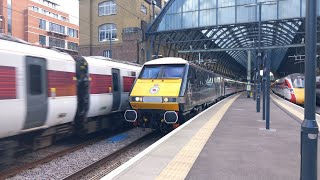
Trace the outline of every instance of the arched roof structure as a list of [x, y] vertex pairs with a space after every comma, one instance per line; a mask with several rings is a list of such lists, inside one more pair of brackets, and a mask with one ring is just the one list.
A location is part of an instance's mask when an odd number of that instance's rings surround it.
[[[260, 43], [262, 52], [270, 51], [272, 62], [272, 71], [280, 76], [299, 70], [299, 64], [301, 61], [296, 64], [296, 54], [300, 55], [304, 53], [305, 20], [305, 8], [306, 0], [169, 0], [161, 12], [148, 29], [147, 35], [151, 41], [152, 54], [158, 55], [160, 45], [168, 49], [163, 56], [178, 56], [183, 57], [190, 61], [198, 62], [203, 66], [231, 77], [245, 77], [246, 73], [248, 54], [249, 49], [253, 54], [253, 58], [255, 58], [259, 39], [259, 17], [260, 19], [261, 29]], [[318, 8], [318, 16], [320, 13], [320, 8]], [[261, 14], [258, 7], [261, 6]]]

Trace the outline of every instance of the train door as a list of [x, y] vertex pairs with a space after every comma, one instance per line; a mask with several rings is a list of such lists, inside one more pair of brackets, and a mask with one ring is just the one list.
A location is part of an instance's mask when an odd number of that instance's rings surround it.
[[26, 97], [27, 113], [26, 120], [24, 125], [24, 129], [35, 128], [44, 125], [47, 115], [48, 108], [47, 83], [47, 79], [46, 66], [47, 68], [46, 60], [42, 58], [33, 57], [27, 56], [26, 59], [26, 75], [25, 73], [26, 81], [26, 86], [27, 90]]
[[121, 100], [121, 96], [120, 81], [120, 70], [118, 69], [112, 68], [112, 79], [113, 87], [112, 85], [113, 89], [113, 102], [112, 111], [115, 111], [119, 109], [120, 104]]

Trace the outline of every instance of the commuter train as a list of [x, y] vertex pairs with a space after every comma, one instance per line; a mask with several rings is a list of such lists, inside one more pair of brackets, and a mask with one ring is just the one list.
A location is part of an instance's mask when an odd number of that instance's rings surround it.
[[[102, 57], [93, 57], [71, 56], [68, 54], [19, 42], [15, 39], [5, 36], [0, 36], [0, 106], [1, 110], [0, 117], [0, 165], [7, 155], [20, 147], [28, 146], [37, 149], [50, 145], [55, 140], [76, 133], [80, 135], [85, 135], [102, 129], [118, 127], [124, 122], [123, 113], [129, 106], [128, 97], [131, 87], [135, 80], [137, 75], [141, 69], [140, 65], [122, 62]], [[113, 117], [120, 116], [120, 120]]]
[[222, 98], [222, 97], [244, 90], [245, 86], [245, 83], [230, 80], [223, 77], [180, 58], [163, 58], [150, 61], [144, 64], [143, 68], [130, 93], [129, 98], [131, 109], [126, 111], [124, 115], [126, 120], [137, 124], [138, 126], [151, 128], [166, 132], [171, 130], [183, 123], [191, 116], [201, 111]]
[[271, 86], [272, 91], [276, 94], [291, 102], [299, 105], [303, 105], [304, 103], [304, 75], [299, 73], [296, 73], [289, 75], [275, 81]]

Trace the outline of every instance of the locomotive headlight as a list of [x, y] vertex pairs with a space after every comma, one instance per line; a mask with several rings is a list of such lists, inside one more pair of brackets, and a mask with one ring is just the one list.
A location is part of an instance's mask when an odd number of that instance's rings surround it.
[[163, 102], [177, 102], [177, 98], [171, 97], [164, 97], [163, 100]]
[[143, 100], [143, 98], [141, 97], [132, 97], [132, 101], [138, 102], [142, 102]]

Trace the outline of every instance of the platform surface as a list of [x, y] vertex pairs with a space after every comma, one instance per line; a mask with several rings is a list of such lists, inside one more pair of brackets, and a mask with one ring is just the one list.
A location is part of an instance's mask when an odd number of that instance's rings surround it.
[[[250, 179], [254, 180], [265, 179], [299, 179], [300, 169], [300, 124], [303, 118], [303, 109], [273, 95], [270, 103], [271, 109], [271, 131], [266, 131], [264, 122], [258, 120], [262, 120], [262, 113], [257, 113], [255, 109], [256, 102], [251, 99], [246, 98], [245, 93], [241, 95], [234, 95], [220, 102], [169, 134], [129, 161], [102, 179], [204, 179], [217, 179], [221, 180], [228, 179]], [[320, 165], [317, 166], [319, 171]]]

